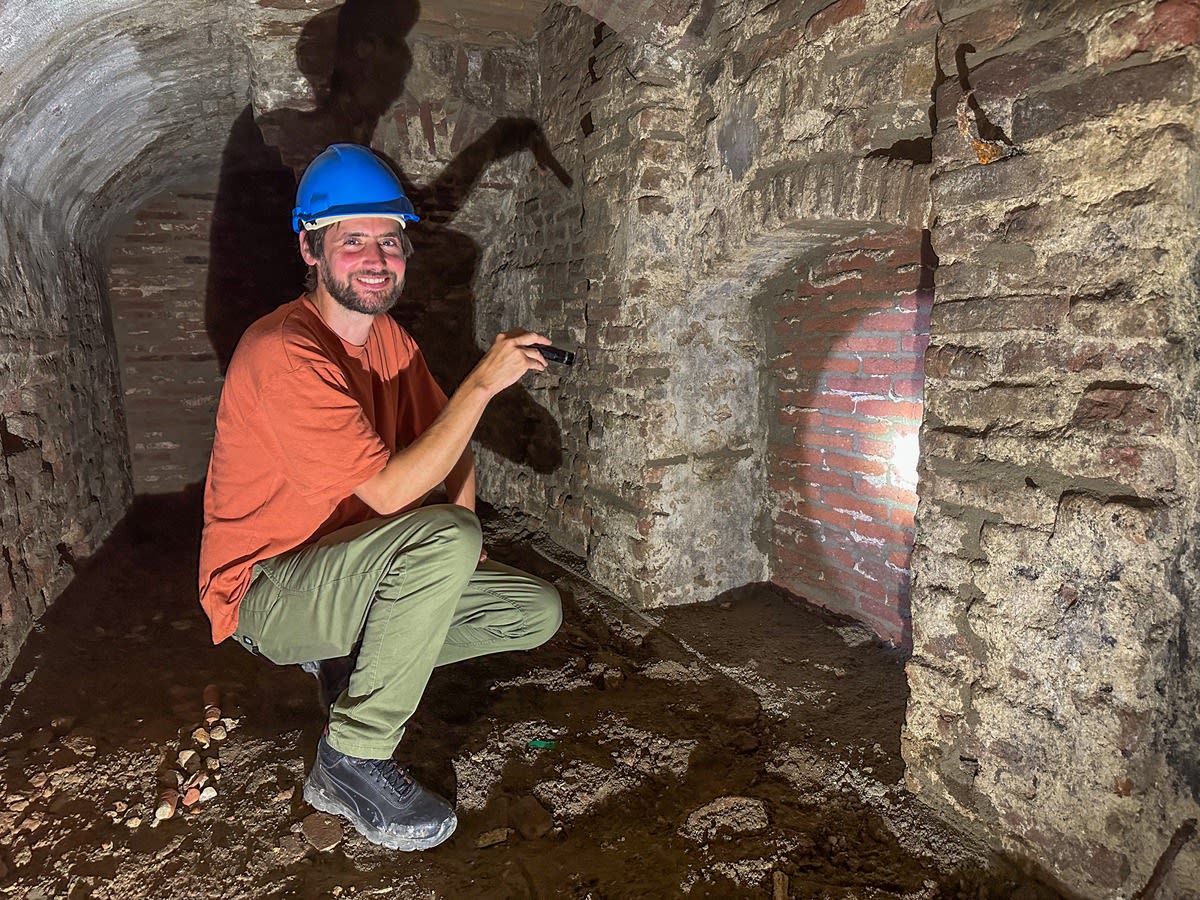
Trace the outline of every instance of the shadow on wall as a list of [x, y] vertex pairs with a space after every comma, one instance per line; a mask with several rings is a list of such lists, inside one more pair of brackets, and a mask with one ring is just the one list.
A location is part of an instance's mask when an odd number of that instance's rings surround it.
[[914, 541], [918, 444], [923, 408], [923, 359], [928, 340], [936, 260], [926, 232], [908, 230], [860, 238], [826, 253], [805, 282], [775, 309], [769, 347], [776, 410], [769, 449], [769, 476], [774, 505], [771, 546], [772, 582], [835, 612], [868, 623], [878, 634], [904, 650], [911, 649], [910, 566]]
[[[211, 233], [209, 277], [206, 293], [206, 326], [222, 371], [226, 369], [241, 334], [257, 319], [301, 293], [305, 271], [290, 224], [297, 179], [311, 160], [331, 143], [348, 142], [370, 145], [379, 121], [400, 96], [413, 59], [404, 40], [420, 16], [417, 0], [349, 0], [344, 4], [319, 14], [305, 25], [297, 45], [297, 65], [312, 86], [317, 105], [311, 110], [279, 109], [256, 120], [250, 106], [237, 118], [225, 147]], [[573, 181], [552, 155], [539, 125], [533, 119], [501, 119], [457, 155], [429, 187], [414, 186], [392, 159], [387, 161], [399, 175], [422, 220], [408, 231], [415, 251], [408, 270], [406, 291], [392, 314], [414, 334], [442, 388], [451, 393], [484, 353], [474, 342], [474, 299], [471, 288], [480, 253], [476, 242], [449, 226], [489, 163], [527, 149], [566, 186]], [[475, 438], [498, 455], [541, 472], [553, 471], [563, 459], [561, 433], [553, 416], [517, 384], [490, 404]]]

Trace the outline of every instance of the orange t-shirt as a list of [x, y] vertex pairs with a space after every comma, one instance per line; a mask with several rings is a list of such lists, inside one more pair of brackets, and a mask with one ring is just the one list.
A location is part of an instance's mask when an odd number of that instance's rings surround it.
[[237, 630], [238, 606], [251, 581], [253, 564], [310, 543], [337, 529], [377, 516], [352, 491], [383, 469], [393, 452], [415, 440], [433, 421], [447, 402], [411, 336], [388, 315], [377, 316], [364, 346], [349, 345], [327, 327], [309, 298], [303, 295], [257, 321], [243, 335], [231, 361], [221, 395], [205, 493], [205, 519], [200, 555], [200, 602], [211, 621], [213, 643], [218, 643]]

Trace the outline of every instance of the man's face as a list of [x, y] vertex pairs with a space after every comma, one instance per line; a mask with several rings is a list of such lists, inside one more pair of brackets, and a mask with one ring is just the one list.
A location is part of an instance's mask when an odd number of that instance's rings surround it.
[[406, 264], [405, 253], [400, 224], [390, 218], [362, 217], [327, 225], [321, 256], [315, 256], [310, 252], [306, 241], [301, 241], [301, 252], [306, 262], [317, 267], [319, 282], [340, 305], [352, 311], [372, 315], [384, 314], [395, 305], [402, 291]]

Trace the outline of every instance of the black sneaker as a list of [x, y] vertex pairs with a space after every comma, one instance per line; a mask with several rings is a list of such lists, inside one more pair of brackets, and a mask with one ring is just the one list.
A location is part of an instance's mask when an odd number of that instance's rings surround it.
[[451, 836], [458, 822], [453, 808], [445, 799], [421, 786], [393, 760], [362, 759], [337, 752], [323, 735], [319, 742], [313, 767], [304, 785], [303, 799], [318, 810], [345, 817], [371, 842], [402, 851], [425, 850], [436, 846]]

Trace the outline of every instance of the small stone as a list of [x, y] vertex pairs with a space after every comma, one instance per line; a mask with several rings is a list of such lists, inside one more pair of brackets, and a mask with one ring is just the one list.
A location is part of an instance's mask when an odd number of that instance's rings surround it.
[[211, 742], [210, 733], [208, 730], [202, 727], [197, 727], [191, 734], [192, 739], [203, 748], [207, 748]]
[[757, 697], [750, 695], [732, 702], [725, 714], [726, 721], [735, 726], [747, 726], [752, 724], [758, 719], [760, 712], [760, 705]]
[[340, 843], [343, 837], [343, 829], [340, 819], [326, 813], [314, 812], [305, 818], [302, 823], [302, 829], [304, 836], [313, 847], [321, 853], [332, 849]]
[[62, 739], [61, 743], [73, 752], [78, 756], [86, 758], [93, 758], [96, 753], [96, 745], [93, 739], [86, 735], [74, 734], [69, 734]]
[[740, 730], [733, 736], [729, 742], [729, 746], [734, 752], [742, 754], [750, 753], [758, 749], [759, 745], [759, 740], [754, 734], [747, 730]]
[[203, 690], [202, 700], [204, 707], [215, 707], [220, 705], [220, 689], [218, 685], [210, 683]]
[[273, 799], [275, 803], [278, 803], [290, 801], [294, 797], [295, 787], [293, 786], [278, 792]]
[[220, 768], [220, 760], [216, 757], [209, 757], [205, 759], [205, 765], [208, 770], [214, 772]]
[[549, 833], [553, 827], [553, 819], [549, 812], [531, 795], [526, 795], [510, 806], [508, 813], [510, 825], [526, 839], [534, 839], [542, 837]]
[[51, 729], [58, 734], [65, 734], [73, 728], [76, 720], [75, 716], [57, 716], [51, 720]]
[[769, 823], [765, 804], [761, 799], [747, 797], [728, 796], [719, 798], [692, 812], [679, 830], [679, 835], [700, 843], [711, 841], [720, 833], [728, 835], [741, 835], [757, 833], [766, 829]]
[[141, 826], [142, 822], [140, 817], [135, 816], [126, 820], [125, 825], [131, 829], [135, 829]]
[[475, 846], [478, 850], [506, 842], [511, 834], [513, 833], [513, 829], [506, 827], [500, 827], [489, 830], [476, 837]]
[[175, 814], [177, 809], [179, 798], [177, 790], [169, 788], [160, 794], [155, 811], [155, 818], [160, 821], [172, 818]]
[[605, 689], [612, 690], [619, 688], [625, 679], [624, 672], [618, 668], [606, 668], [603, 674], [603, 684]]
[[201, 790], [199, 799], [201, 803], [205, 803], [209, 802], [217, 797], [217, 791], [214, 786], [208, 785]]
[[192, 773], [200, 768], [200, 756], [193, 750], [188, 749], [181, 751], [178, 755], [178, 764], [185, 770]]
[[184, 796], [183, 801], [185, 807], [190, 808], [194, 806], [199, 802], [201, 793], [200, 789], [194, 787], [187, 790]]
[[222, 715], [220, 708], [214, 705], [206, 706], [204, 715], [205, 723], [210, 726], [221, 719]]
[[218, 742], [225, 740], [227, 736], [227, 731], [224, 725], [220, 724], [214, 724], [208, 732], [213, 741]]
[[287, 861], [294, 861], [303, 857], [307, 850], [305, 843], [300, 837], [295, 834], [288, 834], [282, 838], [279, 845], [274, 851], [278, 853]]

